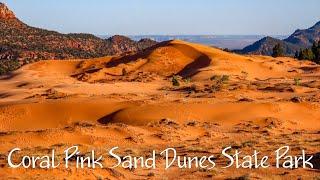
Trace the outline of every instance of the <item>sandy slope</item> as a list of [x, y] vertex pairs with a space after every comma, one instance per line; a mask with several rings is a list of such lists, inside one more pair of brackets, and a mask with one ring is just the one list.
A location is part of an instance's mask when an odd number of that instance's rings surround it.
[[256, 78], [263, 79], [277, 77], [289, 77], [295, 74], [288, 72], [295, 66], [301, 65], [302, 64], [289, 58], [280, 58], [276, 60], [270, 57], [260, 57], [242, 56], [225, 52], [218, 49], [176, 40], [160, 43], [158, 46], [150, 48], [146, 51], [136, 54], [123, 57], [114, 58], [107, 62], [104, 68], [97, 70], [97, 72], [91, 73], [90, 79], [97, 79], [95, 76], [100, 73], [100, 71], [116, 76], [122, 75], [122, 70], [125, 69], [127, 73], [134, 73], [138, 71], [154, 73], [165, 76], [170, 76], [174, 74], [178, 74], [184, 77], [193, 76], [195, 80], [202, 80], [210, 78], [214, 74], [221, 74], [226, 73], [229, 75], [240, 76], [244, 73], [247, 73], [247, 78], [252, 79]]
[[[0, 80], [0, 151], [0, 158], [10, 149], [18, 146], [31, 153], [56, 148], [62, 153], [63, 148], [73, 144], [80, 144], [85, 151], [91, 149], [101, 149], [106, 147], [119, 146], [135, 154], [143, 155], [153, 149], [162, 149], [168, 147], [177, 147], [180, 151], [190, 155], [198, 155], [202, 153], [217, 153], [227, 145], [236, 145], [246, 153], [258, 148], [269, 153], [285, 143], [293, 146], [295, 154], [302, 148], [313, 154], [319, 151], [320, 110], [319, 106], [320, 90], [319, 73], [320, 67], [306, 61], [299, 61], [289, 58], [276, 58], [260, 56], [243, 56], [225, 52], [218, 49], [180, 41], [168, 41], [140, 53], [121, 57], [107, 57], [89, 60], [43, 61], [27, 65]], [[301, 169], [289, 172], [285, 169], [253, 170], [244, 170], [234, 171], [234, 169], [207, 171], [187, 170], [179, 172], [176, 168], [169, 171], [158, 169], [151, 172], [143, 169], [133, 171], [122, 169], [113, 170], [105, 169], [94, 171], [86, 170], [79, 172], [74, 169], [70, 170], [73, 178], [81, 177], [94, 178], [108, 177], [121, 179], [127, 176], [133, 178], [162, 177], [173, 178], [177, 176], [188, 178], [227, 178], [248, 175], [248, 177], [266, 179], [274, 177], [291, 179], [299, 177], [302, 173], [308, 178], [319, 176], [318, 170], [305, 170]], [[4, 158], [0, 160], [4, 172], [1, 177], [12, 177], [29, 178], [43, 171], [38, 169], [28, 171], [8, 169]], [[36, 176], [42, 179], [54, 175], [57, 179], [64, 177], [67, 172], [62, 168]], [[174, 73], [181, 76], [179, 88], [172, 86], [171, 77]], [[228, 76], [227, 80], [220, 80], [222, 75]], [[106, 158], [105, 163], [110, 164], [111, 160]], [[249, 147], [245, 146], [246, 142], [251, 142]], [[221, 164], [225, 163], [222, 159]]]

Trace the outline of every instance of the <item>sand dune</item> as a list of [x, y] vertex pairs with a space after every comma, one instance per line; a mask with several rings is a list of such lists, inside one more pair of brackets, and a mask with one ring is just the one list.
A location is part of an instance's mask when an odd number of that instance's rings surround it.
[[89, 100], [61, 100], [52, 102], [40, 103], [34, 103], [11, 105], [5, 105], [0, 107], [0, 119], [2, 123], [0, 127], [0, 131], [21, 131], [25, 130], [30, 131], [45, 129], [66, 127], [77, 123], [104, 124], [121, 123], [134, 126], [146, 126], [160, 121], [164, 119], [171, 120], [178, 124], [185, 124], [192, 121], [216, 123], [226, 128], [231, 127], [243, 122], [252, 122], [260, 126], [268, 126], [270, 122], [264, 121], [269, 118], [274, 118], [278, 120], [283, 127], [298, 130], [315, 130], [320, 129], [319, 119], [320, 117], [320, 111], [318, 106], [307, 104], [283, 103], [243, 103], [239, 104], [235, 103], [213, 104], [207, 103], [196, 104], [190, 103], [186, 104], [182, 103], [158, 104], [135, 105], [131, 103], [112, 102], [104, 100]]
[[131, 125], [146, 125], [166, 118], [174, 120], [176, 123], [185, 124], [191, 121], [195, 121], [217, 123], [225, 127], [230, 127], [246, 121], [251, 121], [258, 125], [265, 126], [270, 125], [262, 121], [270, 117], [282, 120], [283, 126], [294, 129], [303, 129], [316, 130], [320, 128], [319, 119], [320, 111], [317, 106], [305, 104], [283, 103], [276, 104], [272, 103], [262, 104], [258, 103], [228, 104], [192, 104], [169, 104], [163, 105], [159, 104], [155, 105], [148, 105], [132, 108], [127, 108], [120, 111], [114, 115], [110, 122], [118, 122]]
[[281, 58], [275, 59], [271, 57], [247, 56], [242, 56], [226, 52], [216, 48], [175, 40], [161, 43], [142, 52], [137, 54], [121, 57], [116, 57], [107, 62], [100, 62], [95, 63], [96, 69], [90, 72], [83, 70], [87, 76], [84, 80], [90, 82], [115, 78], [123, 75], [124, 70], [126, 74], [134, 74], [140, 72], [147, 73], [154, 73], [161, 76], [166, 76], [179, 75], [185, 78], [187, 77], [191, 77], [196, 80], [204, 80], [209, 78], [214, 74], [227, 74], [237, 76], [241, 76], [245, 73], [247, 78], [252, 79], [257, 78], [262, 79], [280, 77], [290, 77], [296, 75], [292, 69], [296, 66], [300, 66], [298, 62], [289, 58]]
[[[187, 120], [196, 119], [202, 121], [216, 121], [228, 123], [231, 119], [239, 122], [245, 119], [259, 118], [252, 114], [245, 114], [242, 118], [228, 117], [228, 114], [237, 114], [246, 108], [262, 117], [274, 116], [288, 120], [299, 115], [294, 113], [289, 117], [280, 113], [286, 109], [302, 109], [298, 112], [304, 112], [305, 106], [300, 104], [288, 104], [288, 108], [279, 109], [279, 112], [272, 110], [271, 106], [275, 108], [287, 104], [264, 101], [267, 104], [256, 103], [247, 105], [234, 103], [230, 103], [230, 99], [223, 100], [224, 96], [219, 99], [220, 104], [208, 101], [207, 96], [203, 96], [205, 101], [199, 104], [179, 103], [169, 105], [166, 103], [181, 99], [180, 93], [171, 95], [167, 92], [158, 90], [170, 86], [170, 82], [166, 78], [176, 74], [185, 77], [192, 77], [192, 83], [203, 83], [205, 88], [210, 83], [210, 78], [216, 75], [226, 75], [244, 85], [249, 82], [254, 84], [262, 90], [269, 91], [268, 93], [258, 93], [245, 88], [233, 93], [229, 91], [229, 97], [236, 99], [236, 95], [246, 92], [255, 99], [264, 98], [274, 95], [279, 98], [289, 98], [288, 93], [277, 93], [271, 94], [272, 91], [294, 91], [292, 97], [296, 93], [314, 91], [318, 86], [315, 80], [319, 67], [309, 62], [299, 62], [289, 58], [275, 58], [263, 56], [241, 56], [210, 47], [176, 40], [161, 43], [138, 54], [120, 57], [107, 57], [88, 60], [77, 60], [61, 61], [53, 60], [43, 61], [27, 65], [8, 76], [2, 77], [1, 86], [2, 117], [4, 120], [9, 112], [22, 111], [22, 112], [35, 111], [34, 113], [24, 114], [19, 116], [28, 120], [33, 118], [38, 119], [36, 124], [43, 127], [39, 124], [49, 124], [46, 128], [58, 127], [59, 122], [55, 122], [54, 117], [46, 122], [39, 122], [56, 107], [63, 114], [72, 111], [71, 115], [58, 117], [64, 126], [71, 118], [76, 119], [95, 120], [104, 116], [109, 116], [108, 111], [113, 112], [114, 108], [105, 108], [95, 115], [77, 115], [78, 111], [85, 114], [94, 109], [102, 109], [104, 100], [100, 104], [93, 100], [87, 103], [87, 107], [83, 106], [79, 109], [69, 109], [82, 103], [80, 102], [67, 106], [68, 99], [87, 98], [98, 96], [109, 99], [115, 99], [120, 102], [127, 99], [140, 103], [151, 96], [159, 97], [166, 104], [148, 104], [138, 107], [120, 109], [113, 117], [112, 122], [119, 122], [132, 125], [144, 125], [165, 118], [171, 118], [181, 122]], [[162, 77], [149, 83], [127, 82], [97, 83], [92, 84], [93, 80], [107, 78], [111, 75], [120, 77], [133, 76], [136, 72], [148, 73], [154, 73]], [[308, 78], [301, 88], [294, 87], [294, 77]], [[316, 110], [309, 115], [305, 114], [299, 117], [308, 117], [309, 121], [316, 121], [317, 112]], [[2, 130], [8, 130], [15, 125], [14, 117], [10, 117], [12, 125], [4, 124]], [[53, 102], [34, 103], [40, 99], [51, 99]], [[74, 77], [80, 75], [87, 76], [86, 80], [80, 81]], [[8, 103], [17, 101], [22, 105], [12, 105]], [[56, 102], [52, 99], [64, 99], [63, 102]], [[39, 107], [43, 113], [36, 113]], [[203, 93], [207, 93], [205, 89], [200, 88]], [[127, 74], [122, 74], [125, 68]], [[23, 122], [22, 118], [16, 122]], [[23, 105], [24, 101], [29, 104]]]
[[[42, 61], [27, 65], [9, 75], [0, 77], [0, 151], [2, 155], [13, 147], [21, 147], [26, 151], [33, 154], [39, 151], [46, 151], [50, 148], [57, 148], [61, 156], [63, 148], [73, 144], [78, 144], [87, 152], [93, 148], [102, 149], [106, 147], [119, 146], [123, 148], [124, 153], [129, 152], [144, 155], [152, 149], [162, 149], [168, 147], [176, 147], [182, 153], [196, 157], [201, 153], [219, 153], [222, 147], [229, 145], [237, 147], [242, 151], [249, 152], [255, 147], [270, 153], [285, 142], [293, 147], [293, 152], [298, 153], [300, 149], [306, 149], [311, 153], [318, 152], [319, 143], [320, 115], [319, 101], [320, 97], [319, 66], [307, 61], [297, 61], [291, 58], [275, 58], [264, 56], [243, 56], [226, 52], [216, 48], [176, 40], [161, 43], [141, 53], [118, 57], [108, 57], [86, 60], [72, 60], [64, 61], [52, 60]], [[151, 172], [143, 169], [132, 171], [124, 169], [104, 169], [93, 172], [84, 169], [83, 174], [73, 173], [74, 177], [96, 178], [101, 176], [113, 179], [163, 177], [173, 178], [177, 176], [191, 179], [196, 177], [221, 179], [242, 177], [247, 174], [253, 178], [267, 179], [272, 177], [294, 179], [303, 173], [308, 178], [314, 177], [318, 170], [299, 170], [289, 172], [284, 169], [257, 169], [253, 171], [228, 169], [201, 172], [196, 169], [181, 171], [176, 168], [170, 171], [158, 169]], [[42, 170], [36, 169], [27, 172], [8, 168], [4, 159], [0, 159], [0, 164], [7, 176], [14, 177], [30, 178]], [[58, 178], [66, 177], [64, 168], [48, 172]], [[173, 86], [171, 79], [173, 75], [179, 75], [179, 86]], [[218, 164], [226, 164], [225, 160], [220, 160]], [[105, 159], [105, 163], [110, 164], [111, 159]], [[70, 172], [77, 172], [74, 168]]]
[[128, 105], [122, 103], [116, 102], [111, 102], [97, 99], [89, 101], [87, 100], [60, 101], [58, 100], [53, 102], [37, 103], [31, 103], [11, 105], [5, 105], [0, 107], [0, 116], [1, 122], [0, 131], [31, 131], [44, 129], [57, 128], [61, 128], [78, 123], [84, 122], [89, 123], [98, 123], [97, 119], [98, 120], [106, 114], [108, 114], [128, 106]]

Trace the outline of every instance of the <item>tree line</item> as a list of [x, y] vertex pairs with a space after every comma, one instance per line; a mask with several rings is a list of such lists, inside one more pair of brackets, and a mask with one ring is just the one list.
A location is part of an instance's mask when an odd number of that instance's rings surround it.
[[[311, 48], [301, 49], [300, 51], [296, 51], [294, 58], [301, 60], [310, 60], [318, 64], [320, 64], [320, 41], [316, 42], [314, 42]], [[272, 56], [275, 57], [279, 57], [284, 56], [284, 51], [280, 44], [278, 44], [274, 46]]]
[[298, 52], [298, 50], [295, 54], [295, 58], [296, 58], [300, 60], [306, 59], [304, 60], [310, 60], [316, 63], [320, 64], [320, 41], [316, 42], [314, 42], [311, 48], [309, 48], [303, 49]]

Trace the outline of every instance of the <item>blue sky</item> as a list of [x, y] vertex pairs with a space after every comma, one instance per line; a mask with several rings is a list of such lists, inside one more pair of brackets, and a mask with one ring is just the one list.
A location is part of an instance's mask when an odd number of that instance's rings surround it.
[[202, 34], [225, 35], [287, 35], [298, 29], [308, 28], [320, 20], [320, 0], [53, 0], [0, 0], [5, 3], [15, 12], [18, 17], [26, 23], [33, 26], [40, 27], [65, 33], [76, 32], [80, 32], [91, 33], [101, 35], [108, 35], [121, 34], [125, 35], [174, 34]]

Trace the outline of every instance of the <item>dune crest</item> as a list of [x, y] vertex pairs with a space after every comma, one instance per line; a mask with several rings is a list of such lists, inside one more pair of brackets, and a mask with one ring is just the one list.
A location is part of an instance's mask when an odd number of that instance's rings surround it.
[[[256, 148], [270, 154], [285, 143], [292, 147], [292, 153], [297, 154], [304, 148], [311, 154], [315, 154], [319, 151], [320, 105], [320, 66], [307, 61], [298, 61], [287, 57], [275, 58], [264, 56], [244, 56], [226, 52], [216, 48], [176, 40], [161, 43], [138, 53], [122, 56], [110, 56], [92, 59], [56, 60], [47, 60], [26, 65], [10, 74], [0, 77], [0, 156], [14, 147], [20, 147], [24, 152], [32, 154], [43, 153], [55, 148], [58, 156], [62, 158], [64, 149], [75, 144], [79, 145], [83, 154], [88, 154], [93, 148], [105, 153], [105, 147], [120, 147], [120, 154], [134, 154], [147, 157], [152, 150], [160, 151], [168, 147], [175, 147], [178, 152], [193, 157], [211, 154], [219, 154], [224, 147], [230, 146], [242, 152], [250, 154]], [[166, 176], [173, 179], [178, 176], [188, 179], [205, 178], [235, 179], [251, 172], [246, 169], [241, 170], [229, 169], [218, 169], [219, 173], [214, 173], [193, 168], [189, 170], [181, 171], [175, 167], [171, 170], [157, 169], [152, 174], [144, 169], [129, 170], [125, 169], [101, 169], [97, 170], [83, 169], [81, 175], [77, 169], [70, 169], [73, 178], [96, 178], [101, 176], [113, 179], [134, 179]], [[295, 179], [303, 174], [310, 179], [318, 169], [296, 169], [288, 174], [286, 169], [268, 169], [256, 169], [250, 177], [264, 179], [281, 178]], [[5, 173], [4, 178], [18, 177], [25, 179], [30, 179], [44, 171], [37, 169], [24, 170], [7, 168], [5, 158], [0, 158], [1, 173]], [[65, 178], [66, 169], [61, 168], [45, 172], [50, 175], [54, 174], [57, 179]], [[228, 162], [218, 156], [217, 165], [222, 166]], [[110, 158], [104, 158], [104, 163], [111, 166], [113, 162]], [[160, 158], [158, 164], [166, 163]]]
[[252, 79], [257, 78], [261, 79], [283, 77], [289, 77], [294, 73], [288, 73], [289, 71], [293, 71], [295, 65], [299, 67], [299, 63], [289, 58], [281, 58], [275, 59], [271, 57], [257, 56], [243, 56], [231, 53], [225, 52], [219, 49], [177, 40], [173, 40], [160, 43], [147, 49], [144, 51], [136, 54], [111, 58], [111, 60], [103, 62], [96, 62], [92, 64], [93, 69], [78, 69], [79, 74], [75, 76], [80, 80], [91, 82], [118, 80], [126, 76], [133, 76], [140, 73], [150, 73], [159, 76], [170, 77], [174, 75], [178, 75], [184, 78], [192, 78], [196, 80], [203, 80], [208, 79], [215, 74], [226, 74], [236, 76], [241, 76], [245, 73], [248, 78]]

